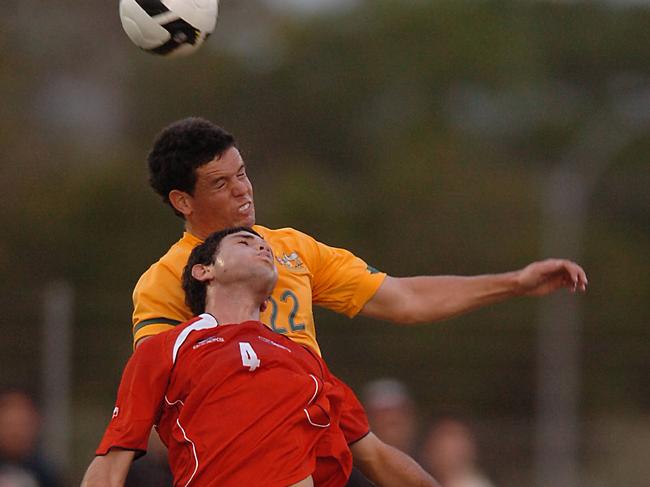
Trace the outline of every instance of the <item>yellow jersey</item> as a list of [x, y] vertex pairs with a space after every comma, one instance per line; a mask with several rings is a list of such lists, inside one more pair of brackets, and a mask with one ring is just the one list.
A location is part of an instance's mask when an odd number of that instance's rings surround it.
[[[292, 228], [270, 229], [257, 225], [253, 227], [272, 246], [278, 270], [278, 281], [266, 309], [261, 316], [261, 321], [278, 333], [284, 334], [296, 342], [309, 346], [320, 354], [313, 316], [313, 303], [350, 317], [355, 316], [375, 293], [387, 275], [377, 271], [347, 250], [327, 246], [307, 235]], [[186, 304], [181, 282], [182, 273], [192, 249], [202, 241], [186, 231], [182, 238], [171, 247], [167, 253], [141, 276], [133, 291], [133, 334], [134, 344], [141, 338], [165, 331], [191, 318], [192, 314]]]

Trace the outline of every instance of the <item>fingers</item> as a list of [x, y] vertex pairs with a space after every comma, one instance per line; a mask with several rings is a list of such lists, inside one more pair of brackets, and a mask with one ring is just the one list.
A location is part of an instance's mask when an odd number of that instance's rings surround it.
[[588, 284], [588, 280], [585, 271], [576, 263], [568, 260], [560, 259], [551, 259], [553, 260], [547, 261], [551, 266], [555, 268], [555, 272], [563, 272], [568, 280], [566, 287], [568, 287], [573, 294], [578, 291], [585, 292]]
[[588, 280], [585, 272], [581, 267], [576, 264], [578, 275], [577, 283], [577, 287], [583, 292], [585, 292], [588, 284]]

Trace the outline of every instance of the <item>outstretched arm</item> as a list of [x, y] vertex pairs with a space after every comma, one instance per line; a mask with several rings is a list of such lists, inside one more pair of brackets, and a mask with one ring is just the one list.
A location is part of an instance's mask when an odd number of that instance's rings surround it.
[[423, 276], [403, 278], [387, 277], [376, 293], [361, 311], [363, 315], [404, 324], [424, 323], [444, 320], [490, 304], [499, 302], [515, 296], [543, 296], [565, 287], [573, 292], [586, 290], [587, 278], [583, 269], [574, 262], [561, 259], [549, 259], [543, 261], [535, 262], [520, 270], [501, 274], [466, 277], [456, 276]]
[[354, 465], [371, 481], [378, 487], [440, 487], [440, 485], [409, 456], [397, 449], [383, 442], [371, 432], [360, 440], [350, 445], [354, 460]]
[[91, 463], [86, 472], [82, 481], [81, 487], [123, 487], [131, 464], [134, 458], [135, 452], [131, 450], [114, 449], [104, 456], [97, 456]]

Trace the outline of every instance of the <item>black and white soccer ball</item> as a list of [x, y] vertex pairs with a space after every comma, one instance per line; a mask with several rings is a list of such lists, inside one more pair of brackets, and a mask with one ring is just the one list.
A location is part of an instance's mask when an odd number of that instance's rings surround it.
[[119, 11], [122, 25], [126, 33], [133, 43], [147, 52], [165, 56], [187, 55], [197, 50], [215, 29], [218, 13], [218, 0], [120, 0]]

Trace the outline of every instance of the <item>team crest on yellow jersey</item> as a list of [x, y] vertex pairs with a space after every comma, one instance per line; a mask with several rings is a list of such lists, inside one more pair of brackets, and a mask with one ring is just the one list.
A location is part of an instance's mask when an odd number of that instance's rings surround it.
[[276, 260], [282, 265], [287, 268], [291, 270], [299, 270], [304, 268], [304, 264], [296, 252], [295, 251], [288, 254], [286, 253], [281, 256], [276, 256]]

